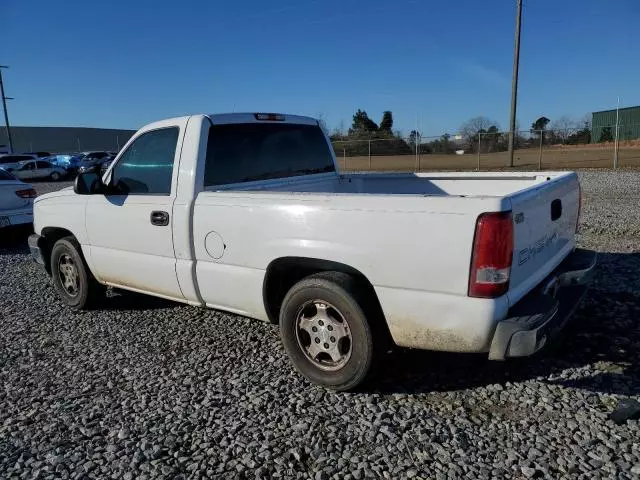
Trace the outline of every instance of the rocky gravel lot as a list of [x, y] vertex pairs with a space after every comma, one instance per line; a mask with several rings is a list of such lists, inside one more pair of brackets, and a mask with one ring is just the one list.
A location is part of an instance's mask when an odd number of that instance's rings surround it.
[[[640, 173], [634, 171], [582, 173], [584, 205], [580, 245], [602, 252], [594, 284], [583, 306], [578, 310], [562, 344], [526, 362], [490, 363], [482, 356], [400, 351], [386, 357], [378, 383], [363, 393], [337, 394], [312, 386], [295, 373], [286, 358], [275, 326], [215, 311], [193, 308], [134, 294], [112, 294], [101, 309], [86, 313], [75, 313], [60, 305], [48, 280], [27, 254], [24, 232], [17, 232], [0, 247], [0, 478], [301, 478], [324, 479], [402, 478], [619, 478], [640, 478], [640, 420], [629, 420], [618, 425], [607, 418], [621, 399], [640, 398]], [[39, 192], [60, 188], [62, 184], [35, 184]]]

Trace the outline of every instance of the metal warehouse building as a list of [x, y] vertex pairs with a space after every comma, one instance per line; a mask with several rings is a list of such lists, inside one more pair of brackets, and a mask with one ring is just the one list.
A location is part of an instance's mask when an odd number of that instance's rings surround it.
[[[619, 133], [619, 141], [629, 140], [640, 139], [640, 106], [624, 108], [619, 109], [618, 129]], [[603, 129], [609, 127], [613, 136], [615, 136], [616, 124], [616, 109], [603, 111], [593, 112], [592, 117], [592, 134], [591, 138], [592, 143], [597, 143], [601, 137]]]
[[[106, 129], [98, 128], [70, 127], [12, 127], [11, 132], [14, 152], [48, 151], [54, 153], [62, 153], [95, 150], [118, 151], [136, 131], [133, 130]], [[0, 127], [0, 146], [8, 144], [6, 128]]]

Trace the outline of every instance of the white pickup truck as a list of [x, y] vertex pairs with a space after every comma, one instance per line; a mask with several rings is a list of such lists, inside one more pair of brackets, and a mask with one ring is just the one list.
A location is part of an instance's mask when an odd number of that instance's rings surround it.
[[532, 355], [562, 326], [584, 294], [586, 280], [596, 261], [595, 253], [576, 249], [574, 235], [579, 218], [580, 190], [576, 173], [510, 173], [339, 174], [330, 142], [314, 118], [276, 114], [191, 115], [157, 122], [138, 130], [102, 177], [91, 171], [78, 176], [74, 187], [40, 196], [35, 200], [34, 233], [28, 240], [33, 257], [46, 268], [63, 302], [74, 308], [89, 308], [108, 285], [278, 323], [284, 347], [296, 368], [311, 381], [337, 390], [356, 388], [372, 372], [375, 360], [392, 345], [455, 352], [486, 352], [492, 360]]

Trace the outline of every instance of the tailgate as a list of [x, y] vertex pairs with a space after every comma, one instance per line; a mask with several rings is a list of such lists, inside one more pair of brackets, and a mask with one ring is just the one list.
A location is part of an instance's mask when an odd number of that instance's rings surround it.
[[514, 224], [514, 248], [509, 293], [509, 304], [513, 305], [549, 275], [572, 250], [575, 245], [575, 230], [579, 210], [580, 194], [578, 177], [574, 172], [551, 177], [547, 182], [517, 193], [510, 197]]

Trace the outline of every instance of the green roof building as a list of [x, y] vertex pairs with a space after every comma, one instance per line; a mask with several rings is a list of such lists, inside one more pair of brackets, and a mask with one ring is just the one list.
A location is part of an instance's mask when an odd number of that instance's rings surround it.
[[[640, 106], [619, 108], [618, 130], [620, 141], [629, 140], [640, 139]], [[591, 143], [598, 143], [603, 136], [604, 130], [604, 138], [609, 138], [607, 129], [610, 129], [611, 134], [611, 138], [615, 138], [616, 124], [616, 109], [603, 111], [593, 112], [592, 117], [592, 128]]]

